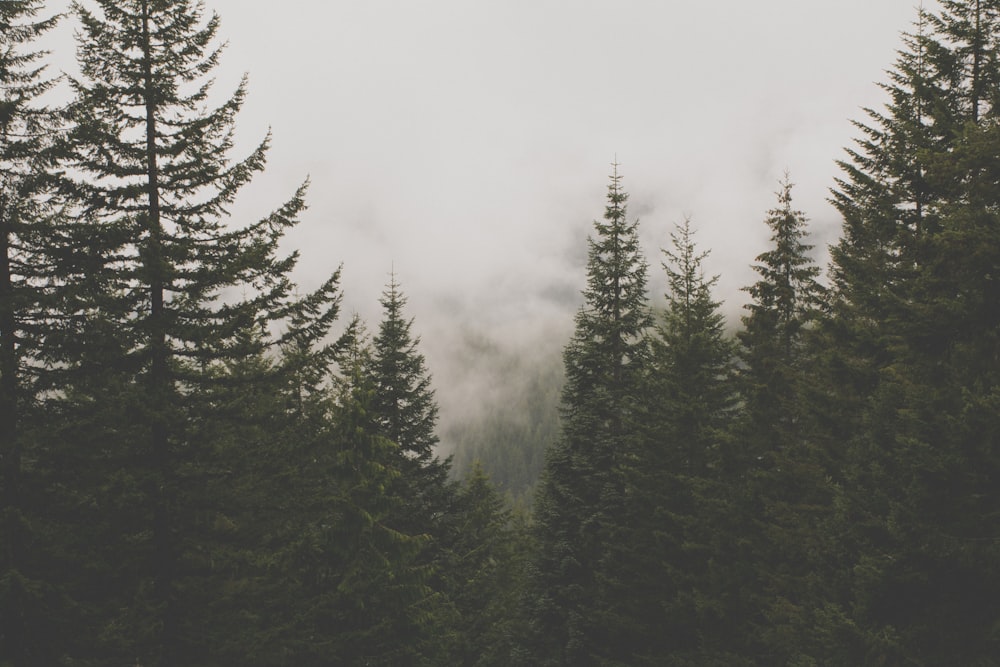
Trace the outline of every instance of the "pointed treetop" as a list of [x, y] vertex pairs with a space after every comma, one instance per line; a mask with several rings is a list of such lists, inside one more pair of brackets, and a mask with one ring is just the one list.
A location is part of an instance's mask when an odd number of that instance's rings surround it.
[[430, 460], [438, 440], [436, 435], [437, 407], [424, 357], [418, 350], [420, 338], [411, 334], [412, 319], [406, 319], [402, 312], [407, 300], [401, 289], [396, 275], [393, 270], [380, 300], [383, 310], [383, 317], [374, 340], [371, 372], [375, 385], [375, 404], [384, 430], [383, 434], [422, 461]]

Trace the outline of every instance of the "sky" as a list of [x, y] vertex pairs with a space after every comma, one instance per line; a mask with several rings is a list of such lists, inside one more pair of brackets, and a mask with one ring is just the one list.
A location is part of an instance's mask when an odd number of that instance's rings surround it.
[[[234, 209], [234, 225], [254, 219], [277, 207], [308, 176], [310, 207], [284, 245], [302, 254], [296, 277], [304, 289], [315, 286], [342, 263], [345, 317], [357, 311], [374, 330], [380, 317], [378, 298], [393, 271], [402, 287], [436, 385], [443, 421], [453, 420], [491, 396], [491, 370], [462, 351], [488, 345], [529, 358], [557, 353], [568, 339], [584, 285], [587, 234], [602, 211], [612, 162], [618, 161], [631, 217], [639, 219], [654, 298], [662, 298], [666, 280], [659, 264], [673, 226], [689, 216], [711, 275], [719, 274], [717, 293], [733, 326], [737, 324], [754, 257], [767, 248], [768, 231], [763, 222], [786, 169], [795, 185], [793, 204], [808, 216], [819, 263], [839, 232], [839, 217], [827, 201], [844, 150], [858, 134], [850, 121], [864, 119], [863, 107], [880, 107], [886, 99], [879, 87], [916, 15], [916, 0], [716, 0], [704, 3], [649, 0], [205, 0], [205, 9], [221, 15], [220, 37], [229, 43], [215, 76], [220, 94], [233, 89], [244, 72], [249, 75], [249, 95], [237, 123], [237, 150], [247, 152], [271, 129], [273, 142], [266, 171], [247, 187]], [[54, 60], [71, 70], [72, 53], [62, 37]]]

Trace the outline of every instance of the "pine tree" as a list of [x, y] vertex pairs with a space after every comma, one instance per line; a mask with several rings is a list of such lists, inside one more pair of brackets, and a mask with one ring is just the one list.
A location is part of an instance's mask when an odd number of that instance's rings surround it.
[[[391, 491], [403, 503], [391, 526], [406, 534], [423, 536], [429, 542], [421, 553], [421, 564], [427, 566], [430, 576], [427, 583], [437, 594], [433, 599], [434, 606], [427, 609], [428, 619], [433, 617], [441, 642], [434, 648], [449, 652], [447, 637], [457, 621], [450, 599], [456, 586], [464, 586], [465, 582], [456, 582], [449, 574], [455, 541], [461, 539], [455, 522], [457, 491], [450, 479], [451, 459], [438, 459], [435, 449], [439, 441], [436, 431], [438, 410], [424, 356], [419, 350], [420, 339], [411, 333], [413, 320], [404, 318], [405, 298], [393, 273], [381, 299], [383, 314], [365, 370], [372, 387], [371, 410], [380, 435], [397, 445], [399, 475]], [[440, 661], [447, 662], [451, 658], [439, 657]]]
[[771, 248], [757, 257], [753, 268], [760, 276], [759, 280], [745, 290], [753, 300], [744, 307], [748, 312], [743, 318], [744, 329], [738, 334], [742, 351], [745, 412], [751, 422], [746, 429], [746, 435], [757, 440], [752, 444], [748, 443], [750, 460], [765, 456], [795, 442], [794, 423], [797, 419], [795, 401], [802, 388], [805, 329], [817, 316], [822, 305], [823, 288], [817, 281], [819, 269], [808, 255], [813, 246], [805, 243], [807, 221], [803, 213], [792, 208], [792, 184], [786, 175], [778, 195], [778, 207], [768, 211], [765, 222], [771, 231]]
[[399, 530], [400, 518], [405, 512], [407, 499], [397, 492], [402, 475], [400, 446], [380, 434], [379, 415], [372, 410], [374, 387], [367, 372], [372, 352], [361, 322], [356, 318], [348, 328], [339, 361], [341, 370], [332, 393], [326, 428], [318, 431], [309, 459], [300, 459], [299, 483], [308, 491], [299, 496], [306, 503], [297, 507], [308, 519], [299, 522], [282, 556], [289, 590], [282, 595], [291, 613], [291, 624], [276, 629], [275, 642], [286, 650], [281, 655], [268, 648], [280, 664], [315, 665], [433, 665], [436, 647], [428, 629], [433, 625], [434, 594], [428, 583], [433, 570], [423, 557], [429, 538]]
[[457, 613], [458, 652], [452, 664], [472, 667], [505, 666], [516, 664], [518, 659], [516, 639], [527, 632], [521, 603], [526, 592], [525, 570], [530, 548], [526, 526], [522, 517], [514, 516], [477, 462], [463, 483], [458, 500], [458, 538], [452, 548], [454, 554], [448, 575], [460, 584], [453, 589], [452, 597]]
[[66, 220], [58, 200], [57, 181], [60, 127], [58, 111], [45, 105], [41, 99], [57, 82], [46, 75], [45, 52], [38, 49], [35, 42], [55, 25], [59, 17], [40, 19], [41, 1], [0, 2], [0, 546], [0, 663], [17, 666], [55, 662], [68, 644], [66, 591], [59, 584], [58, 570], [47, 565], [46, 526], [53, 524], [45, 512], [43, 490], [33, 463], [39, 457], [39, 444], [33, 433], [48, 411], [41, 406], [47, 398], [48, 367], [63, 360], [61, 353], [48, 342], [72, 277], [55, 268], [70, 245], [63, 228]]
[[631, 523], [620, 526], [612, 543], [619, 545], [613, 584], [622, 588], [616, 595], [627, 612], [620, 621], [623, 632], [630, 634], [629, 653], [618, 655], [618, 664], [664, 664], [673, 661], [683, 664], [739, 664], [729, 645], [734, 637], [729, 596], [737, 579], [728, 569], [739, 563], [729, 542], [734, 527], [728, 523], [734, 512], [730, 490], [725, 484], [728, 452], [726, 435], [736, 402], [732, 380], [733, 342], [727, 337], [719, 303], [711, 293], [718, 278], [705, 276], [703, 263], [708, 253], [698, 251], [689, 219], [671, 233], [671, 247], [664, 250], [667, 281], [666, 307], [651, 339], [651, 365], [645, 384], [643, 446], [628, 468]]
[[997, 651], [993, 629], [1000, 614], [994, 602], [999, 584], [995, 571], [997, 535], [995, 494], [987, 489], [997, 480], [996, 451], [996, 287], [992, 275], [997, 262], [996, 176], [998, 75], [997, 2], [944, 2], [938, 15], [923, 15], [918, 34], [909, 38], [887, 88], [892, 96], [886, 115], [873, 115], [874, 125], [848, 165], [835, 200], [845, 217], [845, 238], [834, 250], [835, 318], [824, 327], [833, 341], [826, 364], [831, 381], [831, 450], [838, 440], [846, 444], [845, 489], [841, 528], [846, 538], [843, 581], [850, 591], [851, 624], [860, 630], [855, 655], [864, 654], [869, 661], [988, 664]]
[[450, 461], [437, 459], [435, 449], [439, 441], [436, 432], [438, 410], [424, 356], [418, 350], [420, 341], [411, 334], [412, 321], [402, 316], [406, 300], [393, 274], [380, 302], [383, 308], [383, 317], [372, 343], [372, 352], [368, 370], [374, 389], [372, 409], [383, 436], [397, 444], [404, 456], [402, 467], [412, 512], [413, 527], [419, 532], [433, 531], [432, 518], [447, 511], [450, 495], [448, 480]]
[[888, 98], [885, 110], [866, 109], [870, 123], [854, 122], [861, 135], [838, 164], [843, 173], [831, 198], [843, 218], [841, 238], [831, 249], [829, 313], [821, 319], [811, 348], [816, 354], [819, 391], [810, 400], [828, 477], [843, 490], [829, 532], [839, 537], [828, 555], [832, 564], [827, 578], [835, 592], [826, 602], [827, 624], [823, 631], [832, 640], [826, 655], [842, 662], [865, 662], [870, 649], [865, 644], [880, 642], [878, 629], [866, 637], [866, 625], [853, 618], [856, 572], [871, 572], [871, 567], [857, 568], [864, 541], [879, 530], [877, 517], [886, 515], [886, 506], [862, 489], [876, 489], [882, 485], [869, 475], [880, 467], [874, 462], [884, 455], [879, 447], [871, 448], [864, 435], [873, 425], [870, 406], [893, 356], [896, 313], [900, 300], [899, 289], [912, 269], [900, 257], [905, 238], [917, 234], [927, 225], [926, 214], [933, 197], [927, 176], [929, 148], [942, 139], [926, 121], [937, 93], [928, 53], [927, 12], [919, 11], [915, 34], [904, 35], [904, 43], [887, 83], [880, 84]]
[[[252, 326], [241, 334], [247, 354], [215, 365], [211, 382], [197, 387], [189, 417], [191, 440], [204, 444], [199, 454], [199, 474], [204, 480], [196, 500], [198, 517], [186, 539], [196, 547], [186, 559], [191, 583], [184, 601], [205, 614], [188, 632], [200, 637], [215, 664], [283, 665], [303, 657], [312, 643], [302, 638], [315, 632], [302, 613], [302, 602], [308, 595], [300, 588], [303, 578], [316, 579], [317, 571], [301, 568], [301, 539], [328, 522], [337, 501], [330, 482], [338, 473], [333, 439], [331, 363], [357, 338], [357, 323], [349, 324], [344, 334], [332, 342], [313, 340], [308, 327], [298, 328], [294, 322], [315, 322], [312, 306], [305, 306], [292, 316], [279, 356], [262, 343], [264, 333]], [[321, 563], [315, 567], [322, 571], [328, 565]]]
[[622, 522], [625, 485], [621, 471], [637, 447], [641, 382], [648, 357], [646, 332], [652, 322], [646, 294], [647, 265], [642, 255], [637, 234], [638, 221], [627, 221], [626, 197], [616, 163], [611, 178], [603, 222], [595, 222], [595, 234], [589, 241], [585, 303], [576, 316], [576, 330], [564, 353], [566, 376], [562, 405], [562, 435], [548, 452], [536, 506], [539, 554], [535, 567], [534, 649], [542, 665], [597, 665], [601, 653], [621, 651], [599, 620], [614, 602], [601, 599], [602, 569], [612, 566], [607, 560], [610, 527]]
[[378, 333], [372, 342], [373, 348], [371, 373], [376, 387], [375, 407], [386, 437], [395, 442], [412, 458], [422, 465], [432, 460], [438, 439], [435, 433], [437, 411], [423, 355], [418, 352], [419, 338], [414, 338], [411, 333], [412, 320], [405, 319], [402, 312], [406, 302], [394, 273], [380, 301], [383, 308], [383, 316]]
[[91, 6], [73, 5], [81, 24], [79, 55], [82, 78], [72, 83], [77, 96], [72, 106], [75, 189], [91, 234], [94, 255], [105, 257], [78, 295], [89, 315], [74, 334], [84, 349], [69, 387], [78, 419], [89, 413], [89, 427], [67, 434], [67, 448], [105, 454], [93, 460], [106, 466], [97, 475], [97, 487], [82, 491], [111, 509], [100, 519], [107, 529], [101, 551], [107, 587], [87, 603], [103, 610], [100, 659], [160, 665], [185, 664], [206, 651], [205, 619], [184, 600], [198, 592], [196, 509], [207, 481], [202, 463], [212, 444], [201, 441], [194, 419], [226, 419], [223, 414], [205, 415], [197, 411], [199, 390], [217, 381], [216, 366], [279, 344], [280, 338], [242, 336], [248, 328], [288, 328], [321, 339], [336, 310], [336, 276], [305, 298], [295, 298], [288, 276], [297, 258], [277, 255], [279, 240], [304, 208], [304, 186], [288, 202], [256, 224], [229, 227], [228, 210], [238, 192], [263, 168], [268, 139], [241, 161], [230, 162], [234, 120], [246, 94], [243, 82], [220, 106], [205, 110], [212, 84], [204, 79], [217, 64], [221, 52], [212, 45], [220, 22], [216, 15], [205, 20], [201, 3], [154, 0], [98, 1]]
[[705, 475], [710, 470], [719, 468], [723, 454], [720, 450], [721, 435], [727, 428], [735, 402], [731, 373], [734, 349], [725, 332], [725, 320], [720, 311], [721, 305], [711, 293], [719, 277], [706, 278], [703, 263], [709, 252], [698, 252], [689, 219], [671, 233], [672, 247], [663, 251], [667, 261], [662, 264], [668, 280], [665, 314], [653, 340], [653, 374], [654, 426], [671, 451], [664, 453], [677, 471], [693, 475]]
[[754, 545], [755, 577], [752, 606], [759, 610], [744, 628], [749, 653], [759, 652], [761, 661], [787, 663], [802, 659], [802, 655], [824, 655], [811, 641], [814, 628], [820, 624], [814, 614], [828, 592], [821, 586], [827, 566], [819, 556], [827, 551], [823, 539], [833, 502], [834, 488], [830, 484], [808, 428], [808, 402], [811, 395], [809, 333], [823, 307], [824, 289], [817, 281], [819, 269], [808, 255], [806, 216], [792, 207], [792, 184], [786, 174], [778, 194], [778, 206], [767, 212], [765, 223], [771, 231], [770, 249], [758, 256], [753, 267], [760, 279], [744, 290], [752, 296], [738, 336], [741, 346], [742, 413], [735, 434], [741, 450], [740, 473], [745, 476], [748, 505], [744, 539]]

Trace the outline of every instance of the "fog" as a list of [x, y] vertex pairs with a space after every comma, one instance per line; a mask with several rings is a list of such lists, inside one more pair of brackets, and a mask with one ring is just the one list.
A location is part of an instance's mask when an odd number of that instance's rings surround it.
[[[749, 266], [768, 241], [763, 221], [785, 169], [796, 184], [794, 205], [809, 216], [820, 263], [840, 228], [836, 213], [826, 200], [837, 173], [835, 162], [857, 134], [850, 122], [885, 100], [878, 86], [917, 14], [912, 0], [776, 0], [685, 3], [656, 0], [528, 0], [324, 1], [206, 0], [206, 10], [219, 12], [228, 46], [216, 75], [219, 94], [233, 90], [243, 72], [250, 74], [249, 96], [238, 122], [238, 149], [246, 152], [271, 129], [274, 139], [267, 170], [246, 189], [234, 210], [235, 225], [258, 217], [280, 204], [307, 177], [311, 179], [310, 208], [284, 245], [302, 252], [297, 278], [308, 289], [343, 262], [344, 318], [359, 312], [374, 330], [380, 315], [378, 297], [393, 270], [409, 300], [408, 308], [435, 380], [443, 421], [460, 419], [488, 400], [502, 400], [490, 362], [467, 352], [491, 346], [540, 359], [558, 353], [569, 335], [584, 283], [587, 233], [603, 210], [611, 161], [619, 161], [631, 217], [639, 217], [655, 297], [665, 289], [658, 248], [667, 245], [673, 225], [690, 216], [702, 249], [711, 250], [707, 269], [720, 275], [717, 292], [735, 326], [744, 297], [738, 289], [754, 279]], [[64, 39], [53, 56], [61, 68], [73, 68]]]

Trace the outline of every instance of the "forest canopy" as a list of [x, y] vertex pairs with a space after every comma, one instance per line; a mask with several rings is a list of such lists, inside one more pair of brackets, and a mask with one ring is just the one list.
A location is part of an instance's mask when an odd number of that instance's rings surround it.
[[[449, 436], [463, 442], [454, 459], [441, 455], [438, 400], [400, 275], [389, 274], [376, 323], [344, 315], [339, 259], [311, 291], [295, 284], [298, 255], [283, 243], [305, 212], [310, 184], [306, 178], [279, 205], [248, 220], [231, 216], [234, 203], [266, 168], [270, 134], [241, 154], [234, 137], [248, 82], [223, 95], [212, 84], [222, 57], [218, 15], [190, 0], [87, 0], [63, 17], [48, 15], [43, 0], [0, 1], [0, 666], [77, 665], [323, 665], [991, 665], [1000, 663], [1000, 83], [1000, 1], [942, 0], [937, 12], [920, 9], [881, 85], [886, 104], [858, 119], [830, 195], [843, 224], [826, 268], [818, 265], [807, 212], [798, 209], [791, 173], [777, 183], [773, 208], [752, 213], [770, 240], [752, 264], [738, 328], [727, 327], [695, 215], [677, 222], [659, 256], [645, 257], [621, 164], [612, 164], [605, 201], [588, 234], [581, 302], [559, 364], [536, 366], [531, 386], [474, 422], [450, 426]], [[41, 41], [60, 20], [75, 22], [78, 74], [60, 77], [50, 72]], [[528, 362], [510, 357], [502, 383]]]

